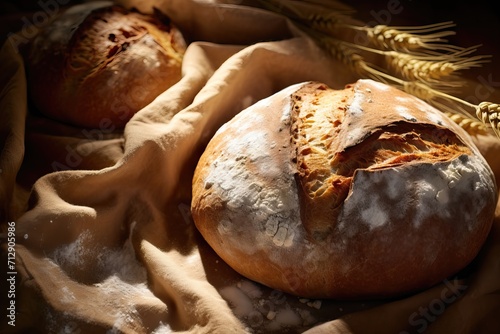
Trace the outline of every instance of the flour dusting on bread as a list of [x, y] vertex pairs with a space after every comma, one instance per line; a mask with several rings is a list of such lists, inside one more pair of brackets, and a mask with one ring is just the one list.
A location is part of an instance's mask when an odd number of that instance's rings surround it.
[[[275, 138], [275, 134], [288, 127], [290, 123], [290, 113], [289, 108], [281, 108], [282, 113], [276, 113], [271, 106], [271, 102], [265, 99], [257, 103], [255, 108], [259, 108], [262, 112], [250, 113], [241, 113], [231, 123], [227, 123], [218, 131], [222, 133], [229, 132], [240, 133], [239, 139], [224, 141], [224, 149], [220, 150], [214, 162], [209, 166], [205, 180], [205, 188], [213, 188], [215, 193], [225, 205], [227, 213], [224, 223], [219, 225], [219, 232], [229, 238], [235, 234], [244, 234], [248, 227], [248, 221], [259, 232], [255, 237], [237, 241], [239, 245], [248, 254], [253, 254], [257, 248], [284, 247], [291, 247], [298, 233], [297, 229], [300, 225], [298, 208], [296, 204], [298, 201], [293, 169], [291, 163], [287, 164], [277, 157], [290, 156], [290, 150], [289, 139]], [[273, 128], [254, 126], [255, 123], [268, 123], [270, 117], [278, 120]]]

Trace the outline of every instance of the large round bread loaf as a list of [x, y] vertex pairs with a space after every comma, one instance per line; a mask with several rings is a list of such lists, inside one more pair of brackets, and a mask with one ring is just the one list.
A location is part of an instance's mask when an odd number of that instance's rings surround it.
[[493, 173], [466, 133], [437, 110], [424, 102], [393, 87], [370, 80], [360, 80], [342, 90], [334, 90], [321, 83], [310, 82], [293, 85], [249, 107], [220, 128], [208, 145], [199, 161], [193, 180], [192, 214], [197, 227], [205, 239], [224, 261], [244, 276], [271, 287], [304, 297], [351, 299], [393, 297], [427, 288], [456, 273], [468, 265], [478, 253], [490, 230], [497, 199], [497, 190]]
[[159, 14], [144, 14], [118, 6], [106, 1], [94, 1], [72, 6], [60, 14], [34, 38], [26, 55], [29, 95], [34, 105], [42, 114], [59, 121], [83, 127], [109, 128], [110, 124], [115, 128], [122, 128], [134, 114], [152, 101], [160, 94], [180, 80], [182, 60], [186, 45], [182, 35], [179, 30]]

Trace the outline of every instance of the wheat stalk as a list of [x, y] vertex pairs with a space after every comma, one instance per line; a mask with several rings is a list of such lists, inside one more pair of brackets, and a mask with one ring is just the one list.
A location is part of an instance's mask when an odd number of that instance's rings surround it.
[[469, 134], [474, 136], [481, 135], [485, 135], [489, 133], [490, 128], [486, 124], [482, 122], [466, 116], [458, 114], [453, 112], [448, 111], [443, 113], [462, 128]]
[[[400, 85], [400, 89], [433, 105], [442, 111], [454, 114], [459, 114], [465, 117], [469, 117], [469, 113], [463, 108], [463, 106], [476, 109], [476, 106], [468, 102], [454, 96], [446, 93], [441, 90], [436, 89], [423, 82], [417, 81], [409, 81], [397, 80]], [[450, 106], [451, 103], [453, 107]]]
[[336, 59], [350, 67], [354, 72], [358, 74], [362, 74], [369, 67], [364, 60], [364, 59], [355, 49], [351, 48], [344, 42], [340, 40], [311, 32], [308, 34], [315, 36], [318, 43]]
[[490, 124], [494, 132], [500, 137], [500, 105], [495, 103], [485, 101], [480, 103], [476, 107], [476, 115], [482, 122], [486, 124]]
[[430, 60], [426, 58], [416, 57], [415, 56], [394, 51], [386, 52], [386, 54], [388, 65], [401, 75], [405, 80], [412, 80], [433, 81], [442, 79], [449, 76], [453, 73], [461, 68], [457, 65], [448, 61], [440, 61]]
[[438, 49], [453, 52], [461, 49], [452, 45], [448, 45], [443, 37], [449, 36], [455, 33], [448, 30], [440, 31], [440, 30], [452, 28], [456, 25], [452, 22], [448, 21], [429, 25], [414, 27], [393, 27], [385, 25], [377, 25], [373, 27], [359, 27], [353, 26], [352, 28], [360, 31], [364, 31], [373, 44], [379, 48], [398, 51], [411, 51], [419, 49], [423, 49], [434, 50]]
[[334, 33], [338, 31], [342, 27], [346, 27], [349, 25], [345, 25], [343, 21], [343, 17], [340, 15], [331, 15], [325, 16], [321, 14], [313, 13], [307, 17], [307, 21], [311, 22], [311, 27], [315, 28], [321, 31], [331, 32]]
[[[485, 133], [488, 127], [486, 125], [490, 124], [495, 134], [500, 138], [500, 105], [489, 102], [482, 102], [478, 105], [472, 104], [455, 96], [446, 93], [443, 86], [439, 90], [433, 87], [420, 76], [415, 74], [415, 69], [412, 69], [413, 75], [406, 75], [412, 79], [408, 80], [402, 79], [391, 75], [385, 72], [378, 70], [368, 63], [364, 61], [363, 57], [354, 51], [350, 43], [341, 41], [331, 38], [322, 38], [322, 44], [328, 46], [328, 51], [338, 59], [353, 69], [356, 73], [363, 74], [368, 77], [378, 81], [398, 86], [404, 91], [425, 101], [434, 106], [443, 112], [452, 115], [456, 115], [455, 121], [460, 119], [459, 125], [463, 127], [469, 134], [474, 135], [481, 133]], [[477, 117], [483, 124], [482, 128], [476, 122], [472, 122], [468, 114], [463, 108], [451, 107], [447, 105], [451, 102], [476, 110]], [[461, 60], [457, 63], [467, 68], [473, 65], [476, 65], [480, 58], [470, 58], [465, 60]], [[442, 70], [435, 70], [435, 75], [450, 75], [452, 71], [447, 72]], [[453, 82], [448, 82], [447, 86], [453, 86]], [[440, 102], [444, 99], [447, 103]], [[454, 60], [451, 56], [449, 60]], [[458, 70], [458, 66], [453, 70]], [[463, 50], [459, 52], [463, 54]]]
[[[472, 50], [476, 51], [474, 47], [469, 49], [463, 50], [446, 55], [435, 56], [427, 55], [422, 56], [409, 54], [396, 51], [387, 51], [383, 52], [389, 67], [396, 71], [403, 78], [407, 80], [416, 80], [437, 83], [444, 79], [452, 79], [460, 84], [459, 78], [453, 75], [460, 71], [480, 66], [485, 60], [486, 56], [465, 57], [463, 54]], [[447, 84], [451, 83], [450, 80]]]
[[[313, 39], [333, 57], [350, 67], [353, 71], [361, 76], [395, 86], [435, 106], [465, 129], [472, 134], [482, 133], [491, 127], [500, 140], [500, 105], [490, 102], [482, 102], [477, 105], [470, 103], [451, 94], [451, 90], [458, 87], [462, 84], [457, 72], [479, 66], [485, 61], [486, 56], [469, 56], [476, 51], [476, 47], [464, 48], [448, 44], [444, 38], [455, 33], [447, 29], [454, 27], [454, 22], [446, 22], [414, 27], [393, 27], [385, 25], [378, 25], [373, 27], [353, 25], [349, 19], [353, 10], [337, 1], [327, 2], [323, 0], [258, 0], [264, 8], [286, 16]], [[345, 29], [366, 34], [371, 46], [363, 46], [355, 44], [346, 39]], [[362, 52], [381, 55], [385, 58], [385, 67], [379, 68], [366, 61]], [[483, 126], [470, 117], [472, 113], [466, 112], [467, 108], [475, 111], [476, 116]]]
[[478, 56], [468, 57], [467, 55], [477, 50], [475, 46], [444, 55], [420, 54], [414, 54], [390, 50], [380, 50], [347, 42], [344, 42], [350, 47], [381, 55], [385, 58], [386, 65], [397, 75], [403, 79], [411, 81], [415, 80], [439, 85], [444, 89], [445, 87], [460, 86], [462, 83], [457, 75], [459, 71], [479, 66], [486, 61], [487, 56], [482, 55]]
[[415, 27], [396, 27], [384, 25], [377, 25], [373, 27], [363, 26], [359, 26], [348, 23], [350, 18], [355, 11], [350, 7], [338, 1], [332, 1], [310, 0], [306, 1], [296, 0], [258, 0], [264, 7], [276, 12], [280, 13], [296, 21], [306, 24], [312, 28], [329, 33], [333, 33], [343, 28], [365, 33], [375, 46], [383, 49], [398, 50], [406, 51], [420, 49], [434, 50], [439, 49], [452, 52], [462, 49], [459, 47], [447, 44], [447, 40], [442, 38], [455, 34], [455, 32], [447, 29], [454, 27], [454, 23], [450, 21]]
[[[305, 1], [258, 0], [266, 8], [272, 11], [280, 13], [293, 20], [303, 23], [307, 23], [308, 26], [314, 29], [329, 31], [330, 32], [335, 31], [338, 26], [343, 24], [344, 20], [349, 17], [349, 15], [353, 13], [353, 9], [339, 2], [335, 1], [327, 1], [329, 2], [315, 0]], [[327, 10], [325, 10], [325, 5], [328, 5]]]

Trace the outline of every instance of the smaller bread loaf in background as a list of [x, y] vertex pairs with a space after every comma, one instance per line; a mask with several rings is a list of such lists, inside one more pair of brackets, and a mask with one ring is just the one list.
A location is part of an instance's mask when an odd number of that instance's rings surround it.
[[301, 83], [287, 88], [243, 111], [219, 129], [200, 158], [193, 180], [192, 214], [197, 227], [205, 239], [221, 258], [242, 275], [276, 289], [304, 297], [354, 299], [395, 297], [428, 288], [465, 268], [477, 255], [490, 231], [497, 199], [496, 183], [490, 167], [464, 131], [439, 111], [420, 100], [393, 87], [370, 80], [360, 80], [342, 90], [334, 90], [321, 83]]
[[39, 33], [32, 42], [26, 57], [29, 95], [35, 107], [43, 114], [59, 121], [82, 127], [99, 127], [103, 121], [109, 127], [110, 120], [115, 128], [123, 127], [131, 117], [181, 78], [181, 64], [186, 45], [181, 32], [159, 13], [148, 15], [113, 5], [109, 2], [91, 2], [84, 4], [72, 6], [59, 16]]

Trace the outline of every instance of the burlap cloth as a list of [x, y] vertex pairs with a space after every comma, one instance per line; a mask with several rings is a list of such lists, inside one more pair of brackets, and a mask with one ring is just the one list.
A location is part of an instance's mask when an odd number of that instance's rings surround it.
[[[475, 262], [457, 277], [449, 278], [434, 288], [396, 300], [368, 301], [306, 300], [264, 287], [235, 273], [206, 244], [195, 228], [189, 213], [191, 177], [198, 158], [207, 142], [219, 126], [247, 106], [291, 84], [310, 80], [321, 81], [338, 89], [357, 79], [349, 70], [329, 57], [281, 16], [243, 6], [239, 0], [233, 5], [199, 0], [127, 1], [145, 11], [151, 10], [153, 4], [165, 12], [184, 31], [190, 42], [183, 64], [183, 79], [134, 116], [123, 132], [108, 127], [86, 130], [66, 126], [29, 112], [23, 62], [13, 43], [5, 42], [0, 55], [0, 140], [0, 191], [2, 222], [2, 252], [6, 250], [6, 222], [15, 222], [17, 279], [15, 328], [9, 324], [2, 304], [1, 333], [167, 333], [174, 332], [197, 333], [422, 333], [496, 333], [500, 328], [500, 218], [496, 219], [489, 239]], [[496, 174], [500, 173], [498, 142], [494, 136], [476, 138]], [[3, 256], [1, 271], [6, 273], [7, 259]], [[0, 298], [6, 301], [7, 291]]]

